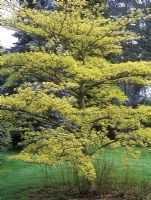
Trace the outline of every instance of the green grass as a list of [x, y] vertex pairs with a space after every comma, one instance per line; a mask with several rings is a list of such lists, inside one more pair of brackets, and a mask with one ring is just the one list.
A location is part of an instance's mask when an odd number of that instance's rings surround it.
[[[20, 161], [11, 160], [8, 158], [16, 152], [4, 152], [0, 154], [2, 158], [2, 163], [0, 166], [0, 194], [1, 200], [27, 200], [28, 198], [24, 197], [24, 189], [27, 194], [27, 188], [30, 193], [30, 188], [41, 188], [46, 184], [51, 186], [64, 185], [69, 185], [74, 183], [76, 177], [69, 175], [71, 169], [65, 164], [61, 167], [59, 167], [48, 169], [48, 180], [42, 175], [46, 175], [46, 169], [38, 165], [32, 164], [28, 164], [24, 162]], [[151, 181], [151, 152], [147, 149], [141, 149], [142, 153], [141, 157], [133, 161], [129, 167], [127, 173], [129, 177], [137, 177], [137, 181], [143, 182], [145, 180]], [[113, 174], [117, 177], [125, 173], [125, 167], [121, 164], [122, 154], [122, 150], [114, 150], [106, 149], [99, 161], [102, 162], [102, 158], [110, 162], [111, 170]], [[23, 197], [18, 197], [21, 190], [23, 195]]]
[[40, 186], [40, 182], [41, 174], [39, 167], [35, 165], [31, 165], [20, 161], [10, 160], [9, 159], [10, 156], [15, 154], [12, 152], [6, 152], [1, 154], [2, 158], [2, 163], [0, 166], [0, 192], [2, 199], [9, 199], [7, 200], [15, 199], [15, 193], [21, 189], [24, 188], [31, 186]]
[[[132, 160], [130, 166], [128, 168], [128, 172], [131, 174], [137, 174], [141, 177], [142, 175], [143, 179], [145, 177], [151, 180], [151, 149], [147, 148], [138, 148], [139, 151], [141, 151], [141, 156], [137, 159]], [[104, 155], [105, 153], [105, 157], [112, 160], [115, 166], [114, 165], [115, 169], [114, 170], [118, 172], [125, 170], [122, 161], [123, 157], [122, 156], [123, 151], [121, 149], [115, 150], [106, 149]]]

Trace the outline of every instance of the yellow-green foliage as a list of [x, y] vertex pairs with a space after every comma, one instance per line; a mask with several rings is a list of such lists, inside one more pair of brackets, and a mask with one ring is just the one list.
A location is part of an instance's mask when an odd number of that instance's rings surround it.
[[[16, 91], [14, 94], [1, 96], [1, 102], [2, 118], [6, 118], [4, 110], [7, 110], [8, 117], [12, 130], [21, 130], [25, 132], [24, 137], [26, 146], [24, 150], [16, 159], [20, 159], [29, 162], [42, 163], [50, 165], [56, 165], [65, 160], [77, 166], [80, 175], [84, 175], [91, 180], [95, 179], [95, 172], [92, 160], [95, 153], [102, 147], [115, 142], [113, 146], [137, 144], [147, 146], [151, 144], [150, 137], [151, 133], [150, 128], [143, 128], [150, 121], [151, 115], [151, 107], [139, 106], [135, 109], [125, 106], [127, 98], [119, 86], [123, 81], [127, 83], [147, 85], [151, 83], [151, 62], [133, 62], [114, 64], [108, 62], [105, 58], [112, 53], [119, 54], [122, 50], [120, 43], [130, 41], [137, 37], [135, 34], [126, 32], [126, 26], [135, 21], [141, 16], [140, 12], [134, 14], [130, 14], [129, 18], [123, 17], [119, 19], [106, 19], [97, 11], [98, 7], [91, 9], [86, 5], [86, 1], [73, 0], [64, 2], [58, 0], [58, 6], [56, 11], [42, 11], [23, 8], [15, 13], [13, 19], [3, 19], [3, 25], [31, 34], [45, 42], [44, 46], [37, 48], [37, 51], [31, 52], [8, 54], [1, 57], [1, 75], [8, 77], [4, 87], [8, 87], [15, 81], [25, 82]], [[32, 127], [35, 122], [39, 123], [39, 129], [37, 130]], [[109, 140], [110, 133], [114, 134], [114, 141]], [[88, 148], [94, 146], [97, 151], [91, 152]], [[30, 84], [28, 80], [32, 80]]]
[[133, 131], [128, 135], [121, 136], [124, 138], [124, 142], [127, 146], [127, 143], [130, 147], [131, 146], [151, 147], [151, 129], [149, 128], [140, 129], [142, 128], [138, 129], [138, 130], [133, 132]]

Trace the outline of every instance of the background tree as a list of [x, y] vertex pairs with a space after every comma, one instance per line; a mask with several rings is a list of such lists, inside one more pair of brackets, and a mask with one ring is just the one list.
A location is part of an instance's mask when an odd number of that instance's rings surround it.
[[[125, 62], [128, 61], [151, 60], [151, 50], [150, 52], [151, 46], [151, 36], [150, 31], [151, 23], [150, 19], [144, 17], [135, 23], [130, 24], [127, 28], [128, 31], [131, 31], [137, 33], [140, 37], [141, 38], [136, 41], [132, 41], [122, 45], [123, 47], [123, 52], [121, 56], [119, 58], [120, 60]], [[110, 1], [109, 6], [110, 11], [110, 15], [119, 17], [124, 15], [128, 15], [131, 10], [137, 11], [135, 10], [139, 9], [143, 12], [145, 16], [149, 15], [150, 11], [151, 2], [147, 0], [143, 1], [135, 1], [137, 0], [129, 1], [122, 0], [120, 1]], [[129, 97], [129, 100], [128, 105], [132, 105], [135, 106], [140, 103], [143, 103], [141, 94], [143, 89], [142, 85], [140, 84], [138, 85], [125, 85], [126, 92]], [[147, 98], [146, 94], [145, 93], [143, 99]]]
[[[151, 59], [151, 32], [150, 34], [151, 26], [151, 22], [149, 18], [143, 18], [145, 17], [141, 18], [137, 22], [130, 24], [127, 26], [127, 30], [130, 31], [134, 32], [140, 36], [140, 39], [127, 42], [127, 43], [122, 44], [123, 50], [122, 54], [118, 55], [113, 55], [108, 58], [114, 63], [119, 62], [136, 61], [143, 60], [150, 61]], [[103, 4], [107, 5], [105, 7], [104, 14], [109, 17], [116, 18], [129, 15], [129, 13], [133, 10], [135, 13], [139, 8], [146, 16], [150, 14], [151, 1], [147, 0], [140, 1], [134, 0], [113, 0], [107, 0], [103, 1], [99, 0], [94, 1], [88, 0], [92, 6], [96, 4], [97, 3], [101, 5]], [[140, 103], [143, 103], [141, 94], [141, 90], [144, 90], [141, 84], [137, 85], [128, 85], [125, 83], [123, 83], [122, 88], [125, 91], [129, 98], [127, 105], [130, 105], [135, 106]], [[144, 96], [144, 100], [149, 97], [147, 97], [145, 93]]]
[[[150, 60], [151, 52], [150, 53], [151, 45], [151, 36], [149, 26], [150, 28], [151, 24], [150, 19], [141, 18], [140, 20], [135, 23], [130, 24], [127, 28], [130, 31], [132, 31], [140, 35], [140, 39], [136, 41], [132, 41], [127, 44], [128, 45], [124, 44], [123, 49], [123, 53], [121, 57], [122, 61], [127, 61], [146, 60]], [[108, 5], [109, 12], [108, 12], [110, 16], [119, 17], [128, 15], [133, 9], [134, 13], [137, 9], [140, 9], [146, 16], [150, 13], [150, 9], [151, 3], [149, 0], [136, 1], [138, 0], [126, 1], [125, 0], [115, 1], [109, 0], [109, 7]]]
[[[3, 48], [0, 43], [0, 56], [1, 56], [3, 52]], [[0, 79], [0, 86], [2, 86], [4, 83], [4, 81], [2, 77]], [[1, 95], [2, 91], [0, 87], [0, 93]]]

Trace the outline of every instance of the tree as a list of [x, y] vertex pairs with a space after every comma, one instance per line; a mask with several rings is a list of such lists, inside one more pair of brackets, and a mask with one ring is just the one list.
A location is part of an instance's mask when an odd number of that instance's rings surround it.
[[[143, 1], [135, 1], [137, 0], [127, 1], [123, 0], [119, 1], [114, 1], [114, 4], [111, 0], [110, 3], [109, 7], [110, 11], [110, 15], [119, 17], [123, 15], [126, 16], [132, 9], [135, 10], [139, 9], [143, 12], [145, 17], [140, 18], [140, 20], [135, 23], [130, 24], [127, 28], [128, 31], [132, 31], [138, 34], [139, 34], [140, 38], [136, 41], [132, 41], [122, 45], [123, 47], [123, 52], [119, 59], [125, 62], [129, 60], [132, 61], [140, 61], [138, 60], [150, 61], [151, 59], [151, 50], [150, 52], [151, 46], [151, 36], [150, 31], [151, 23], [150, 18], [147, 18], [147, 15], [149, 15], [151, 2], [147, 0]], [[129, 97], [129, 100], [128, 104], [131, 105], [135, 106], [140, 103], [143, 103], [141, 95], [141, 91], [143, 90], [143, 86], [141, 84], [139, 85], [125, 85], [125, 88], [127, 88], [126, 92]]]
[[[12, 52], [26, 52], [32, 50], [34, 50], [39, 47], [45, 45], [45, 42], [39, 38], [38, 38], [33, 35], [29, 34], [25, 32], [20, 31], [16, 31], [18, 32], [15, 32], [14, 37], [18, 38], [18, 42], [15, 44], [16, 45], [9, 50]], [[55, 8], [55, 4], [53, 0], [40, 0], [36, 1], [36, 2], [32, 0], [28, 0], [26, 3], [26, 7], [31, 9], [46, 10], [54, 10]], [[19, 5], [21, 8], [24, 4], [24, 1], [20, 0], [19, 1]], [[9, 4], [11, 4], [10, 2]]]
[[[1, 56], [3, 52], [3, 48], [0, 43], [0, 56]], [[0, 78], [0, 85], [1, 87], [4, 81], [3, 78]], [[0, 93], [1, 95], [2, 91], [0, 88]]]
[[[142, 16], [140, 12], [134, 15], [130, 14], [128, 18], [122, 17], [116, 20], [109, 18], [107, 19], [102, 15], [96, 13], [100, 13], [98, 6], [91, 9], [85, 0], [75, 0], [73, 1], [58, 1], [58, 9], [52, 12], [39, 10], [23, 9], [17, 12], [13, 19], [3, 20], [3, 24], [28, 33], [44, 39], [49, 47], [49, 51], [42, 48], [34, 52], [17, 53], [5, 55], [1, 57], [1, 72], [8, 75], [6, 87], [16, 80], [26, 81], [23, 85], [18, 88], [16, 94], [1, 96], [1, 105], [2, 117], [6, 110], [9, 114], [11, 126], [25, 130], [25, 134], [24, 138], [26, 146], [23, 151], [16, 159], [20, 159], [30, 162], [41, 163], [51, 165], [56, 165], [65, 160], [76, 166], [79, 174], [92, 181], [96, 176], [95, 170], [93, 164], [93, 157], [101, 148], [114, 143], [117, 145], [125, 145], [128, 137], [132, 139], [136, 132], [142, 133], [151, 129], [147, 124], [151, 115], [151, 107], [147, 106], [139, 106], [135, 109], [125, 106], [127, 98], [118, 85], [124, 82], [135, 84], [149, 84], [151, 80], [151, 62], [132, 62], [113, 64], [104, 59], [112, 53], [117, 54], [122, 52], [120, 44], [124, 42], [130, 41], [137, 37], [135, 34], [125, 31], [128, 24], [134, 22]], [[34, 122], [38, 124], [34, 130], [30, 123]], [[90, 145], [95, 147], [93, 152], [89, 150]], [[27, 126], [24, 124], [29, 118]], [[56, 51], [52, 51], [55, 45]], [[136, 142], [131, 142], [132, 146]], [[33, 82], [29, 81], [32, 77]], [[144, 146], [149, 144], [143, 143]]]
[[[151, 50], [151, 39], [150, 28], [151, 24], [150, 19], [143, 17], [141, 18], [137, 22], [130, 24], [127, 28], [127, 30], [132, 31], [140, 35], [140, 39], [136, 41], [132, 41], [127, 43], [123, 45], [123, 53], [121, 57], [122, 61], [126, 61], [130, 60], [133, 61], [146, 60], [150, 61], [151, 55], [150, 48]], [[133, 9], [135, 11], [139, 9], [147, 16], [148, 14], [149, 16], [151, 3], [150, 0], [144, 0], [140, 1], [134, 0], [114, 0], [116, 1], [109, 0], [108, 3], [109, 4], [108, 8], [108, 12], [110, 16], [119, 17], [128, 15]]]
[[[1, 120], [0, 127], [0, 151], [7, 149], [8, 149], [8, 146], [9, 148], [11, 143], [11, 139], [10, 132], [8, 130], [8, 128], [6, 124], [3, 120]], [[4, 52], [4, 48], [0, 43], [0, 54], [1, 56]], [[3, 77], [0, 77], [0, 87], [5, 83], [3, 82], [5, 82]], [[4, 93], [2, 92], [4, 91], [0, 88], [0, 94]], [[5, 118], [3, 114], [3, 119]]]
[[0, 54], [1, 56], [3, 52], [3, 48], [0, 43]]
[[10, 146], [11, 148], [11, 138], [10, 133], [7, 126], [6, 127], [6, 123], [3, 124], [3, 120], [1, 121], [2, 123], [0, 125], [0, 151], [2, 151], [8, 149]]
[[[137, 21], [137, 22], [130, 24], [127, 26], [127, 30], [136, 33], [141, 37], [137, 40], [130, 41], [126, 43], [122, 43], [123, 50], [122, 54], [118, 55], [113, 55], [108, 58], [114, 63], [118, 62], [137, 61], [143, 60], [146, 61], [150, 61], [151, 59], [151, 36], [150, 32], [151, 28], [151, 23], [149, 18], [147, 18], [147, 15], [149, 15], [150, 11], [151, 2], [148, 0], [143, 1], [131, 0], [116, 0], [94, 1], [88, 0], [91, 4], [92, 6], [98, 3], [102, 5], [102, 2], [106, 4], [105, 16], [111, 17], [114, 18], [118, 18], [122, 16], [127, 16], [133, 10], [134, 12], [139, 9], [144, 13], [144, 16]], [[142, 85], [131, 85], [133, 84], [127, 85], [126, 83], [122, 83], [123, 87], [126, 93], [129, 98], [127, 105], [137, 106], [139, 103], [143, 103], [143, 101], [141, 101], [141, 96], [140, 94], [142, 89], [143, 89]]]
[[[41, 47], [46, 45], [45, 41], [42, 39], [34, 36], [34, 35], [21, 31], [16, 31], [13, 36], [18, 38], [18, 41], [14, 44], [15, 45], [3, 53], [14, 52], [12, 53], [19, 52], [27, 52], [35, 50]], [[18, 1], [5, 1], [4, 5], [5, 3], [4, 9], [10, 7], [12, 11], [13, 10], [16, 8], [19, 9], [23, 7], [26, 7], [31, 9], [46, 10], [53, 10], [55, 9], [55, 5], [53, 0], [39, 0], [37, 1], [29, 0], [25, 2], [25, 1], [20, 0]], [[16, 87], [17, 87], [24, 82], [20, 81], [17, 80], [12, 82], [13, 83], [8, 86], [10, 87], [2, 87], [8, 83], [5, 83], [5, 78], [7, 78], [7, 74], [5, 74], [5, 77], [1, 77], [0, 80], [0, 87], [1, 85], [0, 93], [7, 93], [11, 94], [14, 93]], [[16, 129], [11, 131], [11, 137], [13, 148], [18, 146], [18, 144], [22, 142], [22, 138], [23, 132], [24, 131]], [[31, 121], [33, 127], [35, 128], [37, 125], [37, 124], [33, 122], [33, 124]], [[34, 82], [33, 81], [33, 80], [28, 79], [28, 81]], [[27, 123], [25, 124], [29, 123], [29, 119], [27, 119]], [[5, 130], [4, 130], [5, 132], [7, 131]]]
[[[151, 36], [150, 31], [151, 23], [150, 18], [147, 18], [147, 15], [149, 15], [151, 2], [147, 0], [143, 1], [138, 1], [134, 0], [130, 1], [120, 0], [122, 1], [114, 1], [114, 4], [111, 0], [110, 3], [110, 7], [109, 5], [110, 11], [110, 15], [119, 17], [123, 15], [126, 16], [132, 9], [134, 10], [141, 9], [144, 14], [145, 17], [140, 18], [140, 20], [135, 23], [130, 24], [127, 28], [128, 31], [132, 31], [136, 33], [140, 36], [140, 39], [128, 42], [127, 44], [123, 44], [123, 52], [121, 56], [119, 58], [120, 60], [125, 62], [130, 60], [131, 61], [140, 61], [138, 60], [150, 61], [151, 59], [151, 50], [150, 52], [151, 46]], [[126, 92], [129, 97], [129, 101], [128, 104], [131, 105], [135, 106], [140, 103], [143, 103], [141, 95], [141, 91], [143, 88], [142, 84], [135, 86], [137, 85], [133, 85], [129, 84], [131, 85], [125, 85], [125, 88], [127, 88]]]

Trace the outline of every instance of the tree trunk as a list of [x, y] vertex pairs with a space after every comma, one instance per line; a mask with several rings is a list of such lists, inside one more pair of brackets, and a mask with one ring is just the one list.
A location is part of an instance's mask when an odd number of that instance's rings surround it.
[[89, 191], [91, 193], [96, 193], [97, 189], [97, 186], [95, 181], [91, 181]]

